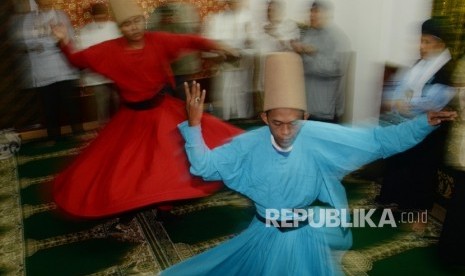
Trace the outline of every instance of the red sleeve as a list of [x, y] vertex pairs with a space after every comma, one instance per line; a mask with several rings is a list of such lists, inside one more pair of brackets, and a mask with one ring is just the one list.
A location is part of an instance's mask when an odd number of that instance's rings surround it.
[[160, 40], [165, 42], [169, 42], [169, 47], [167, 47], [167, 52], [169, 56], [169, 59], [173, 59], [177, 58], [180, 54], [193, 51], [208, 51], [216, 49], [216, 45], [213, 41], [198, 35], [179, 34], [175, 34], [160, 32], [156, 33], [152, 33], [155, 40]]
[[84, 50], [82, 51], [75, 52], [71, 44], [71, 43], [66, 44], [60, 43], [59, 47], [71, 64], [80, 69], [82, 69], [90, 67], [90, 66], [85, 58]]
[[107, 69], [112, 66], [107, 66], [106, 62], [109, 60], [114, 51], [112, 47], [113, 40], [109, 40], [104, 42], [97, 44], [87, 48], [80, 51], [75, 51], [71, 43], [69, 43], [66, 45], [60, 45], [61, 50], [65, 55], [72, 65], [80, 69], [88, 68], [94, 71], [104, 75], [107, 73]]

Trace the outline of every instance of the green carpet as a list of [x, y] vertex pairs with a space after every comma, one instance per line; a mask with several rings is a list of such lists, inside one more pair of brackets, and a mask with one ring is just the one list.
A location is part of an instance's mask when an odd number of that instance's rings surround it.
[[136, 222], [131, 229], [131, 233], [124, 239], [118, 237], [112, 233], [112, 226], [116, 223], [115, 219], [87, 221], [76, 221], [67, 219], [56, 212], [56, 207], [51, 198], [50, 191], [51, 181], [55, 175], [79, 153], [81, 144], [71, 140], [61, 142], [53, 146], [44, 146], [41, 142], [24, 144], [17, 158], [3, 160], [2, 168], [9, 172], [2, 183], [9, 187], [15, 187], [6, 192], [15, 197], [15, 206], [5, 209], [10, 217], [2, 226], [5, 230], [2, 236], [2, 251], [5, 255], [0, 266], [5, 275], [121, 275], [144, 274], [151, 275], [158, 270], [153, 254], [148, 243], [144, 241], [142, 228]]
[[[115, 231], [116, 218], [90, 221], [73, 221], [59, 215], [49, 193], [52, 178], [77, 155], [86, 144], [69, 139], [52, 146], [45, 146], [41, 141], [25, 143], [16, 157], [0, 161], [0, 275], [155, 275], [161, 270], [189, 257], [208, 249], [230, 238], [246, 228], [255, 211], [247, 199], [227, 189], [207, 198], [180, 202], [175, 205], [170, 217], [161, 218], [155, 209], [146, 209], [137, 214], [127, 230], [123, 232]], [[354, 246], [343, 258], [344, 271], [348, 275], [465, 275], [465, 268], [444, 266], [436, 256], [436, 244], [442, 225], [430, 215], [426, 231], [421, 234], [412, 231], [409, 224], [401, 224], [396, 228], [386, 226], [381, 228], [353, 228]], [[379, 190], [379, 186], [372, 181], [349, 175], [344, 182], [349, 197], [350, 207], [369, 209], [378, 207], [372, 201]], [[379, 218], [380, 213], [376, 213], [373, 217]]]

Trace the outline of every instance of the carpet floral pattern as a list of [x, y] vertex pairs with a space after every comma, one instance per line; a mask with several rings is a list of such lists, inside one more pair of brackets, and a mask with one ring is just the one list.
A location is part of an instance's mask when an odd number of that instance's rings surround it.
[[[58, 215], [55, 205], [48, 193], [53, 177], [89, 143], [70, 140], [50, 147], [42, 146], [40, 141], [25, 144], [16, 156], [0, 161], [0, 274], [9, 275], [155, 275], [163, 269], [215, 246], [239, 233], [246, 228], [254, 213], [251, 203], [240, 195], [226, 189], [212, 196], [198, 200], [186, 201], [176, 204], [168, 216], [163, 216], [155, 209], [148, 208], [140, 212], [123, 228], [118, 228], [119, 217], [95, 221], [74, 221]], [[396, 273], [396, 267], [388, 264], [392, 261], [397, 262], [397, 258], [411, 258], [411, 254], [418, 255], [433, 250], [441, 230], [441, 223], [430, 215], [423, 231], [412, 231], [410, 225], [401, 225], [397, 228], [354, 228], [354, 247], [343, 256], [343, 268], [346, 275], [383, 275], [388, 268], [390, 273]], [[374, 198], [379, 193], [379, 185], [375, 182], [350, 175], [343, 181], [348, 193], [351, 209], [377, 209]], [[440, 265], [427, 268], [432, 273], [442, 272]], [[430, 262], [420, 258], [414, 262]]]

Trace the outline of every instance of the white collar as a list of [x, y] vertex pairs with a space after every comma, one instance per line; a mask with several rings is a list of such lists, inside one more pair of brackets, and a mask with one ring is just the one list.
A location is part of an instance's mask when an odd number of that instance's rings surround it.
[[422, 60], [418, 63], [410, 70], [410, 74], [407, 80], [409, 88], [413, 91], [413, 98], [421, 97], [421, 93], [424, 86], [437, 72], [440, 69], [451, 59], [451, 55], [448, 49], [446, 49], [442, 52], [436, 56], [426, 60]]
[[276, 150], [280, 152], [287, 153], [291, 151], [293, 147], [293, 145], [289, 146], [291, 147], [285, 148], [285, 149], [279, 146], [275, 140], [272, 134], [271, 136], [270, 134], [271, 138], [271, 142], [273, 146]]

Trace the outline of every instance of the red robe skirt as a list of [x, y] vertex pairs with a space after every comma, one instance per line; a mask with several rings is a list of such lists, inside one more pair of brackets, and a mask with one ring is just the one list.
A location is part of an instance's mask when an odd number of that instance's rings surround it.
[[[201, 197], [206, 196], [218, 190], [223, 186], [220, 182], [206, 182], [201, 179], [190, 174], [189, 169], [190, 165], [184, 150], [184, 141], [176, 126], [186, 119], [185, 103], [170, 96], [164, 96], [160, 103], [152, 109], [138, 111], [122, 107], [92, 143], [61, 173], [54, 180], [53, 193], [54, 199], [59, 208], [71, 215], [84, 218], [96, 218], [109, 216], [163, 202]], [[208, 114], [204, 114], [202, 121], [202, 131], [206, 144], [211, 148], [217, 147], [243, 131]]]

